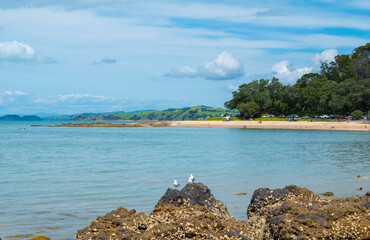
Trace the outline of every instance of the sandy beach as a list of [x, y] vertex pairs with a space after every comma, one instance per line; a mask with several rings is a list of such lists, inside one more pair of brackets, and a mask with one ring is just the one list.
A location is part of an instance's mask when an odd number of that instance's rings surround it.
[[233, 128], [261, 129], [290, 129], [313, 130], [335, 130], [358, 131], [369, 131], [370, 127], [370, 123], [365, 123], [362, 121], [340, 122], [320, 122], [298, 121], [296, 122], [282, 121], [225, 121], [175, 121], [171, 123], [170, 127], [210, 127]]
[[177, 127], [212, 128], [234, 128], [257, 129], [285, 129], [308, 130], [334, 130], [357, 131], [369, 131], [370, 125], [368, 122], [359, 121], [343, 122], [321, 122], [299, 121], [296, 122], [280, 121], [213, 121], [174, 121], [170, 122], [148, 122], [126, 123], [97, 122], [89, 123], [69, 123], [57, 125], [30, 125], [33, 127], [100, 127]]

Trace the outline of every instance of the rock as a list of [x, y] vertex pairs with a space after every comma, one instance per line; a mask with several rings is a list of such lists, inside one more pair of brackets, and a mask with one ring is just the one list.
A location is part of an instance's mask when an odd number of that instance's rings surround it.
[[186, 185], [181, 191], [169, 188], [160, 199], [150, 215], [123, 208], [118, 209], [98, 218], [87, 227], [77, 232], [76, 236], [77, 240], [86, 240], [99, 239], [103, 240], [160, 239], [238, 239], [246, 240], [252, 239], [370, 239], [370, 217], [369, 213], [370, 203], [370, 191], [366, 195], [330, 200], [325, 199], [305, 188], [301, 188], [294, 185], [287, 186], [282, 189], [272, 189], [264, 188], [258, 189], [254, 192], [247, 211], [248, 221], [236, 221], [229, 213], [221, 201], [215, 199], [210, 190], [204, 185], [200, 183]]
[[231, 231], [227, 233], [227, 237], [237, 239], [245, 240], [249, 240], [249, 238], [244, 235], [241, 234], [237, 232]]
[[229, 214], [227, 209], [221, 201], [215, 199], [210, 190], [206, 186], [201, 183], [195, 183], [193, 184], [188, 184], [180, 191], [173, 189], [168, 188], [166, 193], [162, 196], [158, 203], [157, 202], [156, 208], [161, 205], [170, 204], [175, 206], [190, 205], [194, 206], [195, 205], [205, 206], [211, 212], [217, 216], [227, 219], [234, 218]]
[[7, 238], [12, 238], [10, 239], [15, 238], [25, 238], [32, 237], [35, 235], [33, 234], [20, 234], [22, 235], [7, 236], [4, 237]]
[[254, 239], [370, 239], [370, 234], [369, 229], [370, 223], [369, 208], [369, 196], [357, 196], [346, 198], [331, 200], [324, 199], [305, 188], [300, 188], [293, 185], [284, 188], [271, 190], [267, 189], [259, 189], [255, 191], [248, 209], [249, 238]]
[[334, 194], [333, 192], [325, 192], [320, 195], [322, 195], [327, 197], [331, 197], [335, 195]]
[[246, 222], [242, 221], [236, 221], [229, 213], [223, 203], [215, 198], [207, 187], [200, 183], [186, 185], [181, 191], [169, 188], [166, 192], [160, 199], [150, 215], [143, 213], [138, 213], [134, 210], [128, 210], [124, 208], [119, 208], [102, 217], [98, 217], [91, 225], [77, 232], [76, 237], [78, 240], [99, 239], [98, 237], [103, 236], [107, 239], [185, 239], [227, 239], [249, 239], [246, 235]]
[[248, 193], [243, 193], [235, 192], [237, 193], [232, 193], [232, 195], [248, 195]]
[[36, 237], [35, 237], [29, 240], [50, 240], [50, 238], [45, 236], [38, 236]]
[[357, 190], [363, 190], [363, 188], [361, 187], [357, 188], [355, 189]]

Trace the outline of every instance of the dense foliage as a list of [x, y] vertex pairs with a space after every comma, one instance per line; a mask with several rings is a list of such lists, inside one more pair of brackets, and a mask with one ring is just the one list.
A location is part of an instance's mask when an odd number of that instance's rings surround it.
[[284, 114], [299, 113], [303, 114], [318, 113], [326, 113], [349, 114], [355, 110], [359, 110], [363, 112], [370, 110], [370, 42], [365, 45], [354, 49], [352, 53], [347, 55], [337, 55], [332, 63], [322, 63], [320, 73], [313, 73], [305, 74], [292, 85], [284, 85], [275, 77], [270, 80], [263, 79], [253, 81], [247, 84], [242, 84], [237, 91], [233, 92], [233, 98], [229, 101], [225, 102], [225, 107], [231, 109], [238, 109], [242, 117], [252, 117], [257, 115], [266, 113], [275, 114]]

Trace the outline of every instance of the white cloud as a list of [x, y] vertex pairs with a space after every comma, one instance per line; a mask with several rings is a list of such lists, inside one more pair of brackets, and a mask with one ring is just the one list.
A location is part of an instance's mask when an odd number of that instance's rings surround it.
[[307, 67], [299, 68], [295, 69], [290, 65], [289, 61], [282, 61], [272, 66], [271, 70], [275, 76], [282, 80], [282, 81], [289, 82], [293, 82], [295, 81], [305, 74], [318, 71], [320, 68], [322, 62], [326, 62], [331, 63], [329, 62], [334, 61], [336, 55], [337, 57], [338, 53], [339, 52], [335, 49], [327, 49], [319, 53], [317, 53], [312, 56], [311, 61], [311, 66]]
[[21, 91], [11, 91], [7, 90], [9, 91], [4, 91], [0, 93], [0, 97], [1, 101], [0, 100], [0, 105], [7, 105], [18, 104], [24, 102], [26, 102], [28, 98], [27, 93], [25, 93]]
[[234, 57], [231, 53], [227, 52], [223, 52], [217, 56], [217, 58], [212, 61], [206, 63], [202, 70], [203, 70], [203, 74], [205, 79], [220, 80], [233, 79], [238, 78], [244, 75], [244, 69], [243, 65], [239, 62], [239, 60]]
[[77, 93], [78, 94], [73, 94], [59, 95], [57, 100], [64, 103], [66, 102], [71, 103], [77, 103], [79, 104], [88, 102], [95, 103], [105, 103], [110, 102], [115, 100], [115, 98], [98, 95], [85, 94]]
[[0, 61], [20, 62], [23, 63], [54, 63], [55, 61], [54, 59], [48, 58], [37, 52], [30, 46], [22, 42], [14, 41], [10, 41], [12, 42], [0, 42]]
[[329, 63], [333, 61], [334, 61], [335, 56], [339, 55], [338, 54], [338, 51], [335, 49], [328, 49], [326, 50], [325, 50], [319, 54], [320, 53], [316, 53], [311, 59], [312, 63], [314, 67], [320, 67], [322, 62], [326, 62]]
[[231, 84], [228, 84], [227, 89], [230, 91], [236, 91], [240, 88], [237, 86], [235, 86]]
[[172, 69], [171, 73], [170, 73], [165, 76], [178, 78], [191, 77], [197, 77], [199, 73], [197, 68], [195, 68], [187, 66], [179, 66], [181, 67], [177, 67], [173, 69]]
[[211, 80], [226, 80], [239, 78], [244, 76], [244, 67], [240, 61], [236, 58], [229, 52], [222, 52], [213, 60], [208, 62], [204, 65], [196, 68], [187, 66], [173, 68], [171, 72], [166, 74], [167, 77], [182, 78], [187, 78], [185, 77], [191, 78], [198, 77]]
[[5, 91], [1, 94], [5, 96], [16, 95], [26, 95], [26, 93], [19, 91]]
[[292, 69], [290, 65], [289, 61], [282, 61], [272, 66], [271, 72], [275, 73], [275, 76], [284, 82], [293, 82], [295, 81], [305, 74], [312, 72], [312, 67], [307, 67], [295, 69]]

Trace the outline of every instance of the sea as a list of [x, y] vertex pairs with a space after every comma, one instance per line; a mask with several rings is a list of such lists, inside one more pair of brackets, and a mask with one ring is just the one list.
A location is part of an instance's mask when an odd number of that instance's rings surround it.
[[[292, 184], [310, 189], [318, 194], [329, 191], [333, 192], [335, 197], [363, 195], [370, 190], [370, 142], [370, 132], [344, 131], [239, 129], [215, 128], [68, 128], [30, 127], [31, 124], [55, 125], [63, 122], [30, 122], [0, 121], [0, 238], [18, 235], [48, 236], [52, 239], [75, 239], [76, 231], [86, 227], [99, 216], [121, 207], [132, 209], [149, 214], [166, 190], [173, 187], [172, 183], [175, 178], [181, 185], [180, 188], [186, 185], [188, 176], [194, 173], [195, 180], [208, 186], [215, 198], [222, 201], [237, 220], [247, 220], [246, 211], [254, 190], [261, 188], [281, 188]], [[233, 195], [233, 193], [245, 193], [248, 195]], [[30, 237], [17, 237], [16, 239], [30, 239]]]

